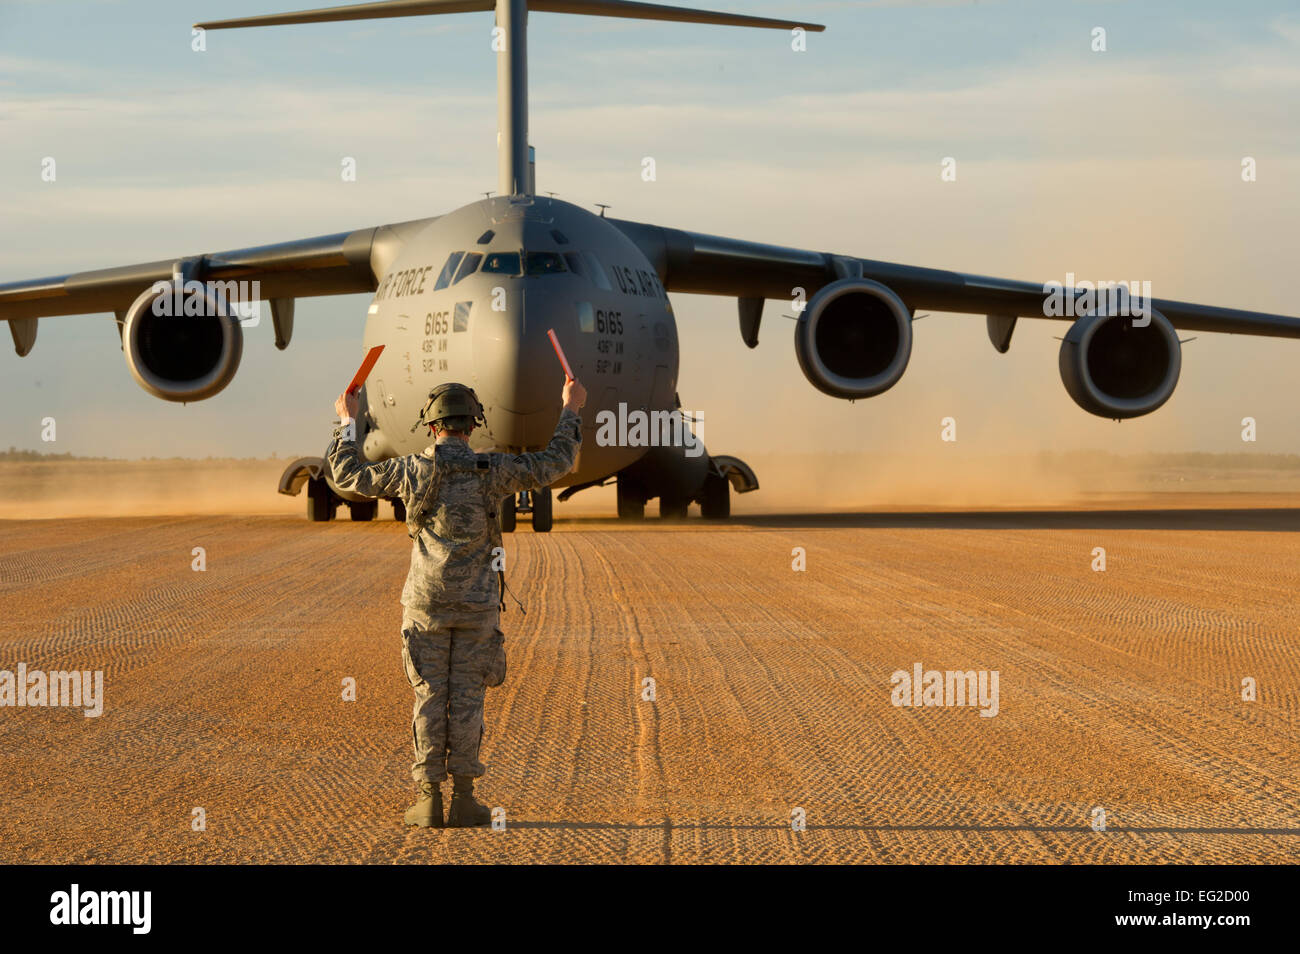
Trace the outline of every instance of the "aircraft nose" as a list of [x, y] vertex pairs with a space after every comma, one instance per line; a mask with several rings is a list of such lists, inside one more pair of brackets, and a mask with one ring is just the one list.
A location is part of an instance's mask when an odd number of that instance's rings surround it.
[[493, 310], [490, 303], [475, 323], [474, 349], [475, 387], [484, 405], [488, 428], [499, 446], [517, 448], [545, 446], [553, 431], [561, 402], [561, 392], [564, 376], [552, 351], [547, 335], [548, 323], [544, 308], [530, 308], [522, 282], [504, 287], [505, 295], [502, 310]]

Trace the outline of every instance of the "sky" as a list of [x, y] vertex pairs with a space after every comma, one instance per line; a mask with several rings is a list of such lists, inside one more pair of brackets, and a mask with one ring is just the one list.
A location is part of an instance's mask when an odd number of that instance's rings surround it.
[[[796, 53], [786, 32], [537, 14], [530, 17], [531, 140], [537, 150], [537, 189], [622, 218], [765, 242], [1024, 280], [1150, 280], [1156, 296], [1300, 316], [1291, 280], [1300, 243], [1300, 11], [1293, 2], [760, 2], [713, 5], [717, 9], [813, 19], [829, 27]], [[0, 282], [276, 242], [441, 214], [496, 188], [496, 82], [488, 13], [209, 33], [205, 52], [191, 49], [191, 22], [317, 5], [286, 0], [0, 1]], [[1171, 402], [1151, 416], [1119, 423], [1094, 418], [1073, 404], [1060, 382], [1056, 356], [1065, 323], [1021, 320], [1008, 355], [993, 351], [980, 316], [930, 315], [917, 322], [909, 371], [887, 394], [850, 404], [817, 393], [797, 369], [788, 303], [768, 302], [757, 350], [744, 348], [732, 299], [673, 295], [682, 349], [679, 390], [684, 406], [704, 416], [704, 439], [713, 453], [862, 451], [883, 454], [934, 449], [949, 415], [963, 447], [987, 454], [1074, 449], [1300, 453], [1299, 341], [1200, 334], [1184, 348], [1182, 380]], [[277, 352], [268, 320], [247, 331], [237, 378], [217, 398], [181, 407], [150, 397], [129, 378], [110, 316], [43, 318], [32, 355], [0, 354], [0, 446], [97, 456], [293, 456], [319, 453], [327, 440], [335, 394], [359, 362], [368, 295], [300, 299], [291, 347]], [[1241, 420], [1257, 419], [1257, 442], [1243, 444]], [[1257, 181], [1242, 182], [1242, 158], [1256, 160]], [[56, 442], [40, 440], [45, 417], [57, 420]], [[356, 182], [339, 175], [343, 157], [356, 159]], [[56, 159], [57, 180], [41, 181], [44, 158]], [[940, 178], [944, 158], [956, 159], [956, 182]], [[641, 179], [644, 157], [655, 158], [656, 181]], [[1106, 52], [1092, 50], [1095, 28], [1106, 30]]]

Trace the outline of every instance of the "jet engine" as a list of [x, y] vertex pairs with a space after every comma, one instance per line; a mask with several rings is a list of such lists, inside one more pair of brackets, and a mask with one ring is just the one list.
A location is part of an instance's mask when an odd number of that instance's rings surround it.
[[1145, 415], [1157, 409], [1171, 397], [1179, 378], [1181, 363], [1181, 346], [1174, 327], [1161, 313], [1152, 309], [1149, 323], [1142, 327], [1133, 323], [1142, 319], [1129, 316], [1094, 314], [1077, 319], [1063, 339], [1059, 354], [1060, 374], [1066, 390], [1078, 405], [1092, 414], [1117, 420]]
[[911, 311], [889, 287], [867, 279], [845, 278], [826, 285], [809, 300], [798, 318], [795, 331], [795, 348], [800, 367], [808, 381], [819, 390], [834, 397], [849, 399], [866, 398], [882, 393], [899, 381], [909, 361], [912, 343]]
[[173, 402], [199, 401], [214, 396], [228, 385], [237, 371], [242, 353], [242, 330], [238, 318], [230, 307], [200, 283], [187, 283], [185, 294], [178, 294], [175, 284], [158, 284], [150, 287], [135, 300], [127, 311], [121, 328], [123, 349], [129, 370], [139, 385], [154, 396]]

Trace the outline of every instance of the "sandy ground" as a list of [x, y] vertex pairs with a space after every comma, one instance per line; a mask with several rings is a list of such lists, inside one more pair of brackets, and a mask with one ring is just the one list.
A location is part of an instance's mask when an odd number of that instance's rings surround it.
[[[0, 708], [0, 862], [95, 862], [1294, 862], [1300, 855], [1300, 500], [1230, 497], [1241, 509], [1222, 509], [1215, 498], [1149, 498], [1130, 509], [751, 516], [726, 525], [647, 523], [630, 528], [608, 519], [561, 520], [550, 536], [521, 531], [508, 540], [512, 585], [528, 606], [505, 614], [511, 670], [505, 687], [489, 691], [482, 797], [507, 813], [505, 831], [407, 831], [399, 818], [409, 799], [409, 690], [399, 664], [398, 601], [409, 542], [394, 522], [309, 524], [298, 515], [0, 521], [0, 669], [104, 669], [106, 708], [98, 719], [70, 709]], [[928, 669], [998, 670], [1000, 713], [987, 719], [974, 708], [892, 706], [890, 676], [917, 663]], [[1258, 680], [1258, 701], [1241, 701], [1242, 677]], [[191, 570], [193, 547], [206, 548], [207, 571]], [[1090, 570], [1096, 546], [1107, 549], [1107, 571]], [[807, 570], [792, 571], [792, 548], [806, 549]], [[1107, 832], [1089, 829], [1095, 808], [1104, 808]], [[194, 808], [205, 809], [206, 831], [191, 830]], [[791, 831], [794, 809], [806, 812], [807, 830]], [[346, 678], [356, 679], [356, 702], [341, 698]], [[642, 699], [644, 678], [655, 679], [656, 699]]]

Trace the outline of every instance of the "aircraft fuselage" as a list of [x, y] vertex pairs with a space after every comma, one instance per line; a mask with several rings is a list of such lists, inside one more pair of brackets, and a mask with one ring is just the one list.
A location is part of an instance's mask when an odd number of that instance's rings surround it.
[[611, 223], [574, 205], [549, 198], [484, 199], [435, 220], [406, 243], [381, 281], [368, 312], [364, 347], [387, 346], [370, 377], [366, 398], [375, 429], [365, 439], [365, 453], [372, 459], [418, 452], [430, 444], [427, 427], [413, 427], [430, 390], [440, 382], [457, 381], [474, 387], [484, 407], [486, 426], [476, 431], [471, 442], [475, 449], [515, 452], [545, 447], [558, 419], [564, 375], [546, 333], [553, 328], [576, 375], [589, 392], [583, 415], [584, 444], [576, 469], [556, 484], [561, 487], [603, 478], [631, 464], [646, 451], [644, 447], [599, 446], [594, 437], [597, 414], [605, 410], [671, 411], [675, 406], [680, 351], [672, 307], [657, 274], [642, 252]]

